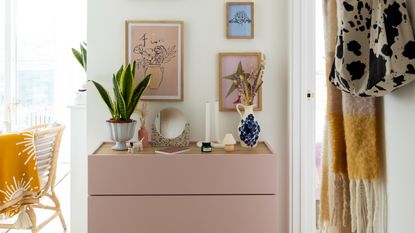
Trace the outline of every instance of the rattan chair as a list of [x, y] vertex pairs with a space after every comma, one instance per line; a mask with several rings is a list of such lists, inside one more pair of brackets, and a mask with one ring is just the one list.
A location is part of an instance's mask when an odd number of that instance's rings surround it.
[[[59, 217], [65, 232], [67, 228], [61, 209], [59, 200], [54, 190], [56, 175], [57, 163], [60, 145], [63, 132], [65, 127], [62, 125], [57, 125], [53, 127], [48, 127], [48, 125], [40, 125], [29, 129], [28, 130], [35, 132], [35, 140], [37, 159], [38, 168], [41, 186], [40, 192], [35, 203], [23, 207], [23, 210], [27, 212], [31, 223], [29, 228], [25, 228], [32, 231], [32, 233], [37, 233], [42, 228], [55, 218]], [[37, 224], [35, 209], [44, 209], [53, 211], [53, 215], [52, 215], [41, 223]], [[15, 224], [0, 224], [0, 229], [22, 229]], [[54, 206], [50, 206], [42, 204], [43, 198], [49, 198], [54, 204]]]

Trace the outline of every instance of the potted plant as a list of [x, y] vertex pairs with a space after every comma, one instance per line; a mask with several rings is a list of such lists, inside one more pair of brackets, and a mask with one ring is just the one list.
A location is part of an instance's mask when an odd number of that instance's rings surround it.
[[124, 68], [123, 65], [113, 76], [113, 83], [114, 101], [110, 96], [108, 91], [102, 85], [97, 82], [92, 80], [99, 93], [111, 114], [112, 118], [107, 121], [111, 134], [111, 138], [117, 143], [111, 148], [114, 150], [127, 150], [126, 142], [132, 139], [135, 131], [136, 121], [130, 118], [139, 102], [142, 95], [149, 83], [151, 78], [151, 74], [147, 75], [134, 89], [135, 83], [135, 69], [136, 65], [134, 61], [133, 65], [129, 64]]
[[[82, 67], [84, 70], [86, 75], [87, 71], [87, 44], [86, 42], [82, 42], [81, 44], [80, 42], [80, 49], [78, 50], [74, 48], [72, 48], [72, 53], [74, 57]], [[77, 92], [74, 94], [76, 94], [74, 102], [75, 105], [85, 105], [86, 103], [86, 82], [84, 82], [81, 88], [79, 88]]]

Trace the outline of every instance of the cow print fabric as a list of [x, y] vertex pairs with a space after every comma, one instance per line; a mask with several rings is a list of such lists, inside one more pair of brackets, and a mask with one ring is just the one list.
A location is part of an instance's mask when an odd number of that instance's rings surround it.
[[336, 53], [335, 58], [329, 79], [331, 83], [341, 90], [354, 95], [364, 97], [379, 96], [383, 96], [408, 83], [415, 79], [415, 42], [413, 32], [406, 7], [405, 0], [337, 0], [338, 24], [338, 30], [336, 42]]

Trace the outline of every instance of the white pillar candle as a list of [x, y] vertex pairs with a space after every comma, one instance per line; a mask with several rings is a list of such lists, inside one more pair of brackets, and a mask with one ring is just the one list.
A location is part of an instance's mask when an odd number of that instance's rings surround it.
[[221, 141], [221, 139], [219, 135], [219, 103], [220, 102], [216, 101], [214, 103], [214, 110], [215, 118], [214, 116], [215, 126], [215, 142], [220, 143]]
[[206, 123], [205, 121], [205, 142], [210, 142], [210, 104], [211, 103], [207, 102], [205, 108], [205, 114], [206, 114], [205, 119]]

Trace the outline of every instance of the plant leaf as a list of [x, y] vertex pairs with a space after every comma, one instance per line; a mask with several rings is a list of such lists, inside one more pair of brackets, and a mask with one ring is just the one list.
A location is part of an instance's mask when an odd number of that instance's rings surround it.
[[116, 79], [119, 85], [121, 77], [121, 76], [123, 72], [124, 68], [124, 67], [122, 64], [120, 68], [117, 72], [116, 75]]
[[81, 43], [80, 47], [82, 55], [82, 59], [83, 57], [82, 61], [83, 61], [82, 65], [85, 71], [87, 71], [87, 49], [81, 44], [83, 43]]
[[150, 82], [151, 78], [151, 74], [149, 74], [140, 82], [134, 90], [131, 101], [129, 107], [127, 111], [127, 115], [130, 117], [134, 111], [143, 93], [148, 86]]
[[123, 91], [124, 85], [124, 81], [125, 77], [127, 74], [130, 68], [130, 64], [128, 64], [125, 69], [123, 69], [120, 77], [119, 82], [118, 82], [121, 89], [121, 91]]
[[120, 116], [122, 120], [128, 120], [129, 118], [129, 116], [127, 116], [127, 111], [125, 102], [121, 93], [120, 87], [117, 81], [115, 76], [113, 76], [114, 94], [116, 101], [116, 105], [118, 110], [119, 116]]
[[115, 120], [120, 120], [119, 112], [118, 111], [116, 101], [115, 99], [112, 103], [113, 105], [114, 113], [112, 119]]
[[100, 84], [99, 83], [92, 80], [91, 80], [95, 86], [98, 91], [98, 92], [103, 100], [107, 106], [112, 116], [114, 117], [114, 110], [113, 103], [110, 96], [108, 91]]
[[134, 82], [133, 74], [132, 72], [132, 68], [130, 64], [129, 64], [124, 71], [121, 76], [120, 83], [120, 90], [124, 100], [127, 108], [128, 108], [129, 105], [132, 97], [134, 86], [133, 88]]
[[73, 48], [72, 49], [72, 53], [75, 58], [82, 67], [83, 65], [83, 60], [81, 52]]

